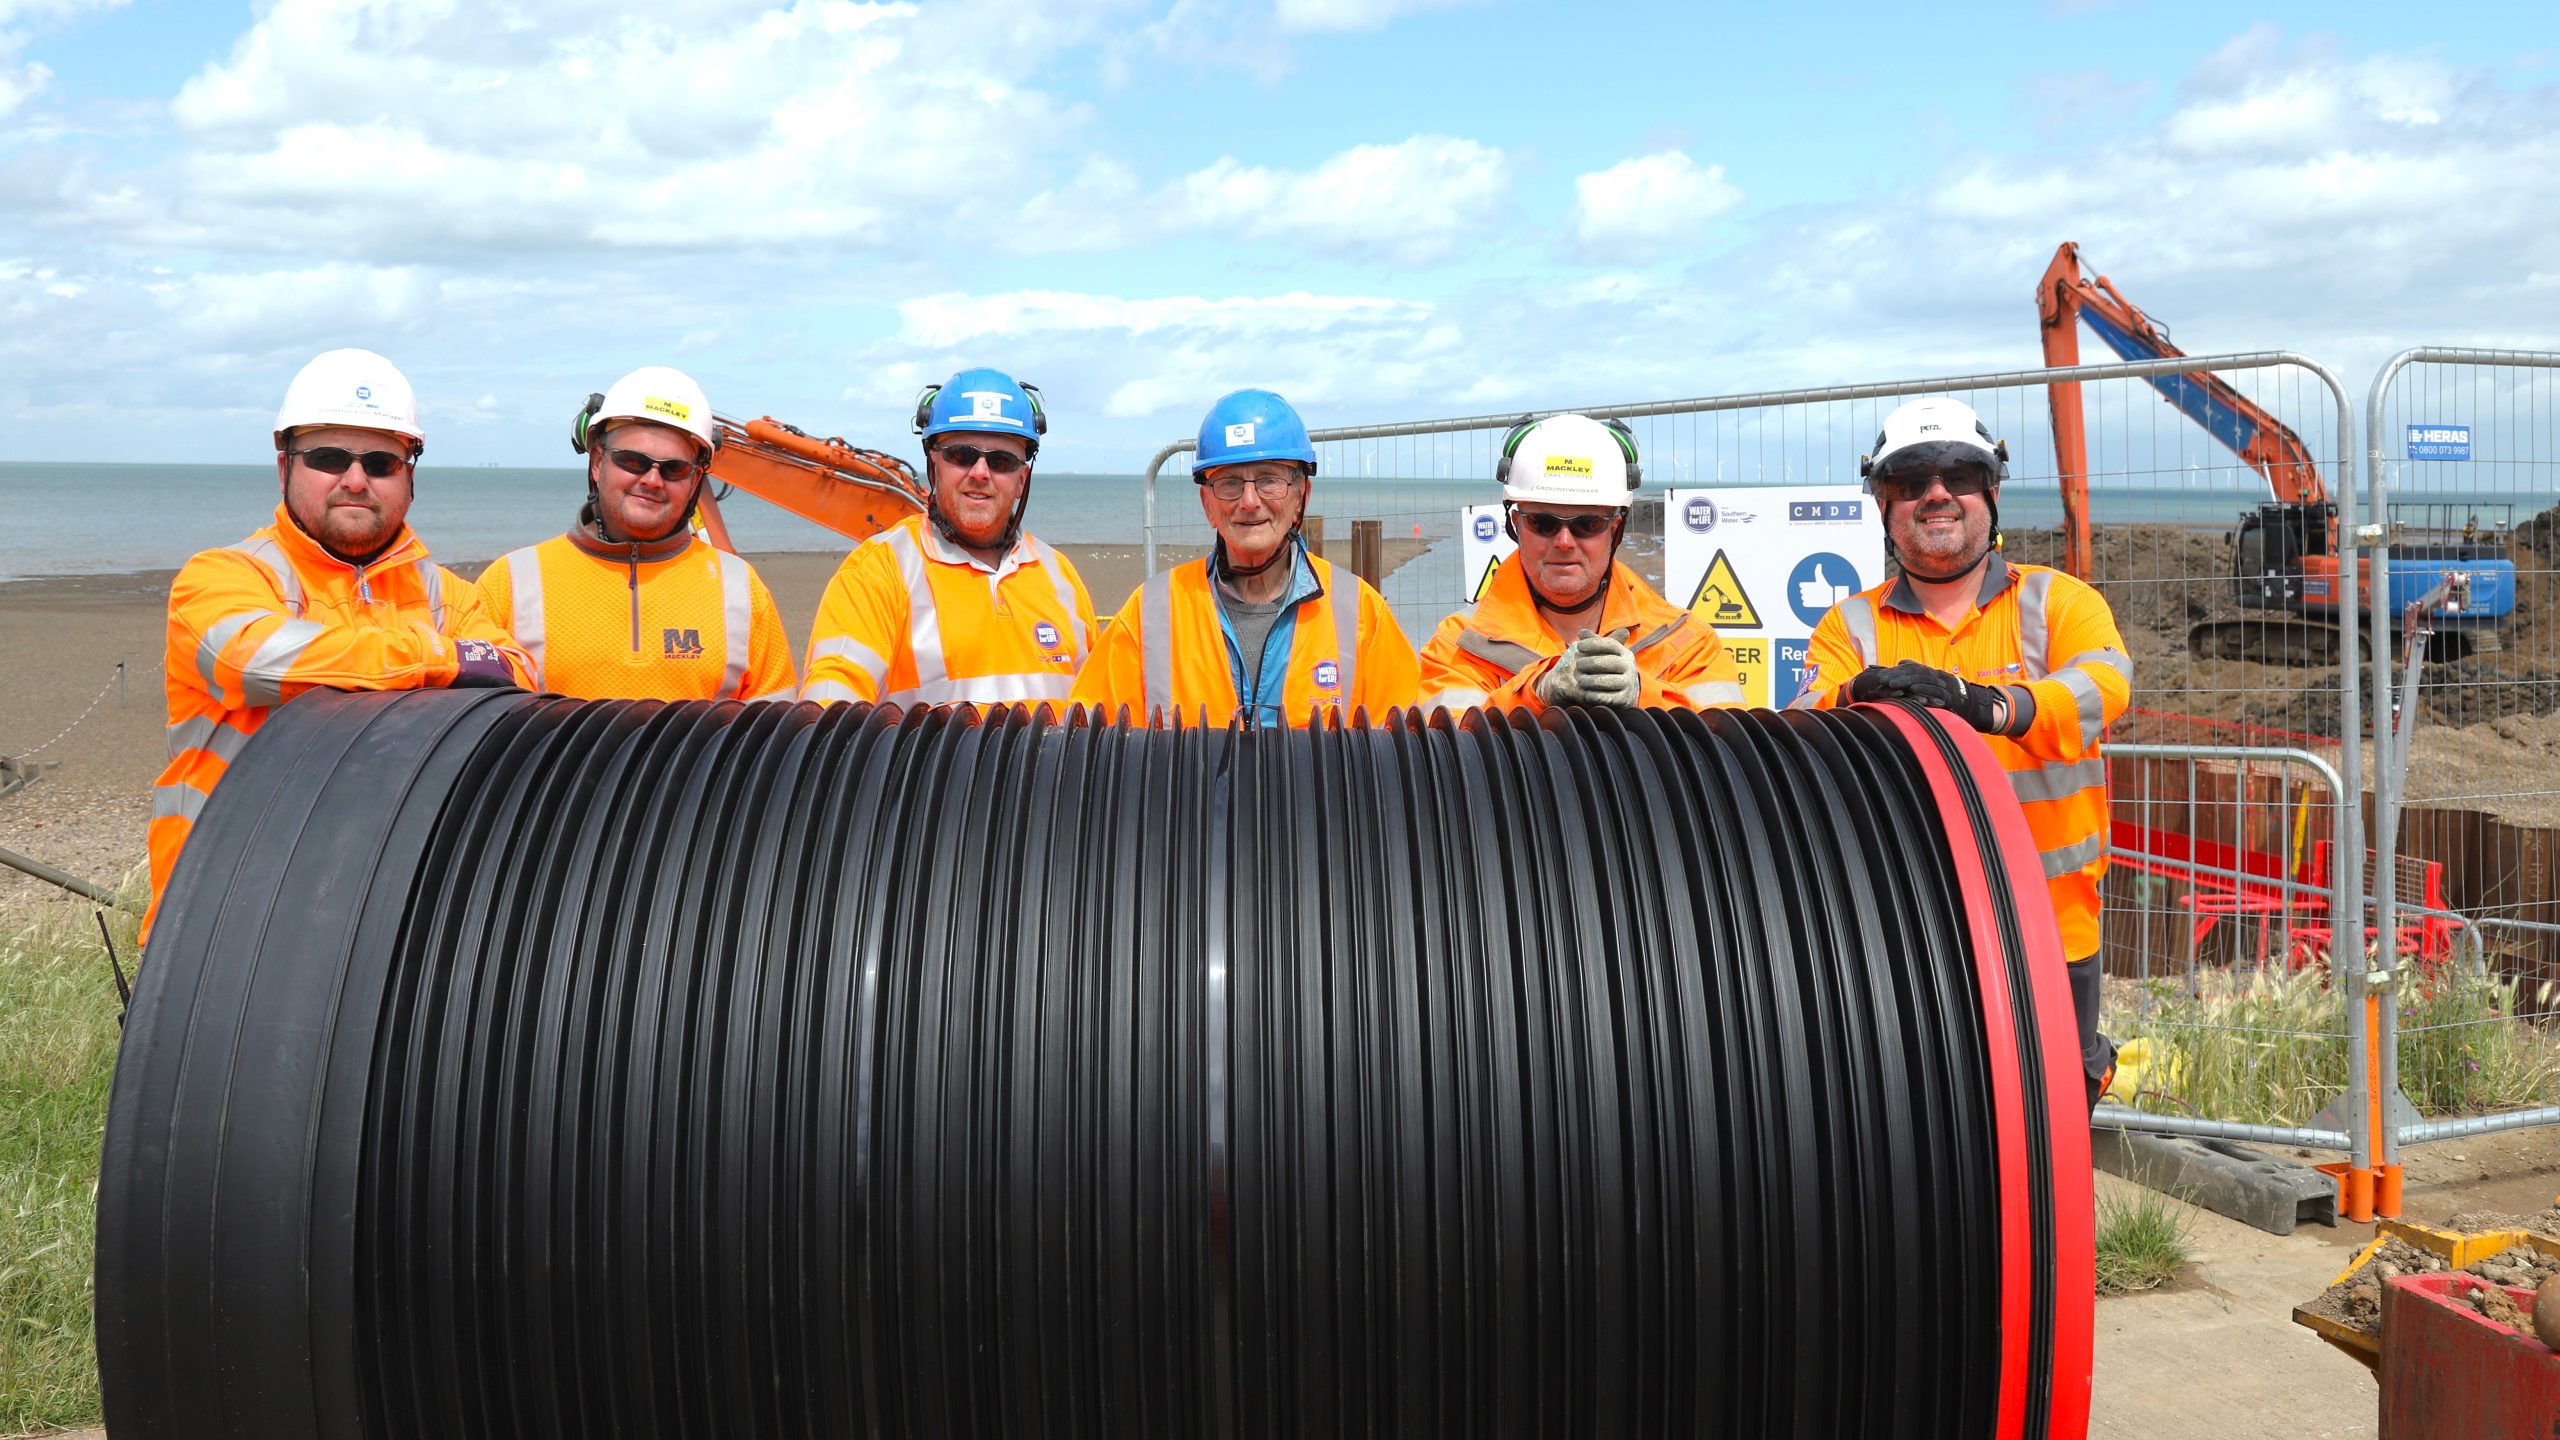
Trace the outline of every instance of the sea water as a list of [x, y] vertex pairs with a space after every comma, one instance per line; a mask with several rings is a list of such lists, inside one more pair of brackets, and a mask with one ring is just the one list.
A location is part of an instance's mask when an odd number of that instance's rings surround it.
[[[0, 462], [0, 578], [175, 569], [197, 550], [232, 543], [269, 520], [278, 494], [273, 465], [232, 465]], [[419, 469], [410, 521], [435, 555], [451, 564], [482, 561], [565, 530], [585, 495], [578, 469], [438, 466], [430, 462]], [[1460, 509], [1498, 496], [1490, 479], [1338, 477], [1318, 476], [1311, 510], [1327, 517], [1328, 541], [1346, 545], [1352, 518], [1379, 518], [1389, 536], [1439, 541], [1454, 534]], [[1143, 475], [1042, 473], [1036, 477], [1027, 523], [1042, 539], [1069, 544], [1141, 544], [1145, 539]], [[2100, 524], [2164, 524], [2224, 530], [2265, 497], [2263, 489], [2101, 486], [2093, 491], [2092, 516]], [[740, 492], [721, 506], [732, 537], [743, 551], [840, 551], [847, 542], [831, 532]], [[1158, 483], [1158, 542], [1183, 556], [1196, 551], [1206, 532], [1186, 474], [1168, 474]], [[2002, 495], [2003, 523], [2016, 529], [2059, 524], [2059, 496], [2049, 487], [2012, 481]], [[2492, 524], [2519, 496], [2430, 493], [2428, 501], [2458, 505], [2477, 499]]]

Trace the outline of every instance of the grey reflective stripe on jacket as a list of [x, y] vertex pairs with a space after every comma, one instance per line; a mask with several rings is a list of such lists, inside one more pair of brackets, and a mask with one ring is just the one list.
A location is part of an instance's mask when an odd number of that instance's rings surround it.
[[2047, 879], [2057, 879], [2080, 871], [2106, 854], [2107, 838], [2104, 833], [2092, 835], [2072, 844], [2040, 852], [2043, 871]]
[[1746, 699], [1743, 689], [1737, 682], [1711, 681], [1692, 687], [1689, 693], [1693, 701], [1702, 706], [1715, 705], [1743, 705]]
[[1152, 575], [1141, 588], [1140, 618], [1145, 717], [1151, 722], [1171, 710], [1172, 700], [1172, 593], [1173, 569]]
[[1880, 663], [1877, 620], [1873, 599], [1866, 595], [1856, 595], [1840, 601], [1837, 607], [1847, 635], [1857, 652], [1862, 666], [1873, 666]]
[[1336, 659], [1340, 701], [1338, 706], [1346, 715], [1352, 710], [1357, 690], [1358, 622], [1363, 602], [1364, 582], [1338, 567], [1327, 566], [1330, 576], [1349, 579], [1349, 594], [1335, 594], [1328, 582], [1320, 596], [1331, 604], [1334, 613], [1337, 649]]
[[[901, 526], [882, 531], [871, 543], [882, 544], [891, 551], [910, 601], [907, 644], [916, 674], [918, 691], [944, 683], [949, 679], [944, 659], [939, 615], [926, 567], [928, 563], [911, 530]], [[883, 703], [915, 703], [913, 691], [882, 694]]]
[[415, 563], [434, 627], [440, 634], [446, 629], [446, 612], [443, 593], [443, 570], [430, 558], [422, 558]]
[[154, 789], [152, 819], [177, 818], [192, 824], [207, 801], [207, 793], [191, 785], [182, 782], [157, 785]]
[[207, 692], [218, 698], [223, 692], [218, 676], [218, 664], [220, 657], [243, 630], [260, 619], [276, 617], [279, 612], [268, 610], [236, 612], [226, 616], [209, 627], [198, 647], [196, 658], [199, 675]]
[[306, 607], [304, 594], [298, 574], [290, 564], [280, 546], [269, 536], [259, 535], [227, 549], [255, 560], [269, 571], [283, 597], [286, 614], [299, 619]]
[[1456, 643], [1462, 652], [1500, 668], [1507, 674], [1517, 674], [1523, 669], [1547, 657], [1523, 644], [1496, 639], [1469, 626], [1459, 631]]
[[[847, 661], [868, 675], [874, 694], [880, 693], [890, 666], [889, 660], [861, 641], [846, 637], [837, 637], [817, 642], [810, 650], [810, 662], [813, 672], [822, 659], [838, 659]], [[802, 697], [810, 699], [833, 698], [835, 691], [842, 690], [842, 698], [856, 699], [856, 692], [838, 681], [812, 681]], [[828, 690], [828, 697], [821, 697], [819, 690]]]
[[2022, 575], [2017, 586], [2021, 657], [2028, 680], [2043, 679], [2049, 672], [2049, 624], [2047, 616], [2047, 597], [2056, 571], [2038, 569]]
[[1075, 590], [1064, 563], [1053, 547], [1035, 537], [1025, 536], [1035, 555], [1049, 575], [1062, 612], [1066, 615], [1073, 634], [1073, 657], [1079, 669], [1090, 653], [1092, 641], [1081, 607], [1076, 603]]
[[2105, 786], [2107, 779], [2106, 762], [2103, 756], [2091, 755], [2075, 762], [2042, 764], [2031, 768], [2008, 772], [2012, 787], [2021, 804], [2063, 799], [2095, 786]]
[[546, 617], [542, 569], [537, 548], [524, 547], [502, 556], [496, 565], [507, 569], [511, 586], [510, 625], [515, 645], [531, 658], [536, 689], [544, 688]]
[[207, 716], [198, 716], [166, 727], [169, 754], [174, 758], [189, 751], [202, 749], [227, 763], [235, 759], [250, 737], [246, 732]]
[[243, 697], [248, 705], [270, 707], [284, 703], [281, 688], [295, 663], [316, 639], [326, 633], [326, 627], [316, 622], [296, 619], [283, 621], [258, 647], [240, 670]]
[[726, 655], [721, 683], [716, 695], [720, 698], [742, 698], [752, 632], [752, 595], [747, 562], [737, 555], [712, 547], [719, 565], [726, 639]]

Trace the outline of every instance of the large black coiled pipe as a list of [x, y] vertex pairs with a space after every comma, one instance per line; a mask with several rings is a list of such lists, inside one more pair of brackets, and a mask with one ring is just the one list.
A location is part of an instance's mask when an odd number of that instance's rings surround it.
[[203, 812], [162, 912], [120, 1057], [101, 1184], [97, 1296], [103, 1393], [115, 1437], [910, 1436], [2079, 1436], [2085, 1431], [2091, 1300], [2085, 1117], [2059, 953], [2023, 819], [1980, 744], [1914, 711], [1399, 716], [1371, 730], [1153, 732], [1012, 714], [579, 702], [485, 693], [308, 697], [270, 719]]

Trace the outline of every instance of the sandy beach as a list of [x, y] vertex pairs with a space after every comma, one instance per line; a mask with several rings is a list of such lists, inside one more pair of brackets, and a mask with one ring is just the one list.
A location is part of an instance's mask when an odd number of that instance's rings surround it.
[[[143, 860], [151, 788], [166, 759], [164, 691], [160, 668], [171, 571], [54, 577], [0, 583], [0, 755], [19, 755], [43, 745], [33, 759], [46, 767], [39, 781], [0, 802], [0, 845], [99, 883], [111, 885]], [[750, 555], [775, 597], [799, 657], [823, 591], [842, 557], [833, 553], [789, 552]], [[1081, 573], [1100, 613], [1107, 619], [1145, 578], [1143, 550], [1136, 545], [1060, 545]], [[0, 909], [62, 893], [0, 866]], [[1421, 551], [1415, 541], [1389, 538], [1383, 555], [1390, 570]], [[454, 564], [457, 573], [473, 578], [484, 564]]]

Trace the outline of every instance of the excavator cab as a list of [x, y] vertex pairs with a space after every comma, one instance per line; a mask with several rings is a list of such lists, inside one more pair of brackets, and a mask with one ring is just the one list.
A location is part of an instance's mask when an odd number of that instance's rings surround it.
[[2241, 608], [2305, 613], [2310, 603], [2334, 604], [2336, 504], [2329, 502], [2273, 502], [2243, 515], [2232, 538], [2235, 561], [2234, 596]]

